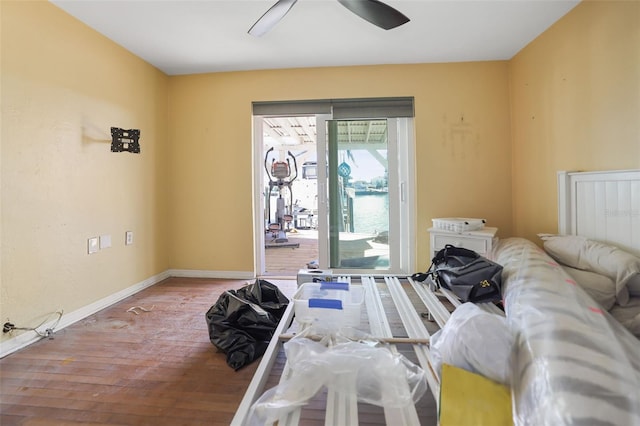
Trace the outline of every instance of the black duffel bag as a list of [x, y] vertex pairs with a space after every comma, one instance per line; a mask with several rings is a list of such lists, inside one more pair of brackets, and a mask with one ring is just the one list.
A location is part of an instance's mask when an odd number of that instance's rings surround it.
[[471, 250], [446, 244], [435, 256], [427, 273], [414, 274], [413, 278], [422, 281], [429, 277], [438, 285], [453, 292], [462, 302], [471, 302], [480, 303], [501, 301], [502, 266], [486, 258]]

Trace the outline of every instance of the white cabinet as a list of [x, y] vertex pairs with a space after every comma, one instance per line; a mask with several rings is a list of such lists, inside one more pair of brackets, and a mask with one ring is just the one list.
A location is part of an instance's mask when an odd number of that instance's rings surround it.
[[458, 233], [435, 228], [429, 228], [431, 249], [434, 256], [440, 250], [444, 248], [447, 244], [472, 250], [485, 257], [490, 253], [497, 240], [496, 234], [498, 229], [494, 227], [485, 227], [480, 230]]

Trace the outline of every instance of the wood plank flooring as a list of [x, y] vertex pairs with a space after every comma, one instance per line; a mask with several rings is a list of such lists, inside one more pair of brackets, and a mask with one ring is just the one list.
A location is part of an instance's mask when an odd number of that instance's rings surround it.
[[[0, 360], [0, 422], [2, 426], [25, 425], [35, 426], [70, 425], [229, 425], [259, 363], [255, 362], [236, 372], [226, 365], [226, 357], [210, 343], [205, 314], [225, 290], [242, 287], [248, 281], [187, 278], [170, 278], [68, 327], [55, 332], [53, 340], [44, 339]], [[437, 425], [434, 397], [428, 391], [418, 404], [422, 425]], [[380, 407], [364, 406], [359, 418], [371, 424], [384, 424], [384, 416]], [[303, 413], [302, 425], [325, 424], [313, 401]], [[290, 299], [296, 289], [295, 280], [267, 279], [276, 285]], [[392, 328], [401, 327], [397, 313], [390, 308], [388, 314]], [[138, 314], [126, 311], [133, 307], [143, 307], [151, 312], [137, 310]], [[281, 354], [274, 370], [282, 369], [284, 358]], [[387, 303], [390, 298], [381, 284], [382, 296]], [[272, 375], [267, 388], [278, 383]], [[411, 349], [400, 350], [411, 358]]]
[[[3, 426], [18, 425], [229, 425], [258, 364], [254, 363], [236, 372], [227, 366], [225, 356], [210, 343], [205, 314], [226, 289], [242, 287], [247, 281], [170, 278], [62, 330], [55, 332], [53, 340], [45, 339], [0, 360], [0, 422]], [[293, 294], [296, 282], [271, 280], [289, 297]], [[153, 310], [149, 312], [132, 313], [126, 311], [135, 305]]]
[[[296, 277], [299, 269], [306, 269], [308, 263], [318, 259], [318, 246], [317, 231], [313, 230], [302, 230], [287, 234], [288, 242], [294, 244], [299, 244], [295, 247], [283, 245], [281, 247], [273, 246], [265, 248], [265, 275], [270, 276]], [[266, 234], [265, 239], [270, 242], [270, 236]]]

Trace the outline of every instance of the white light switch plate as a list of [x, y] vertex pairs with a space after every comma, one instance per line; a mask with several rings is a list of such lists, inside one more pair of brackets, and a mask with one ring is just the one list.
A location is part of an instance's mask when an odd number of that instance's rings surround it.
[[88, 254], [92, 254], [98, 252], [99, 250], [99, 238], [97, 237], [93, 237], [88, 239]]
[[125, 243], [126, 245], [130, 245], [133, 244], [133, 231], [127, 231], [125, 235]]
[[100, 238], [99, 242], [100, 244], [100, 249], [108, 248], [111, 247], [112, 243], [111, 242], [111, 235], [101, 235]]

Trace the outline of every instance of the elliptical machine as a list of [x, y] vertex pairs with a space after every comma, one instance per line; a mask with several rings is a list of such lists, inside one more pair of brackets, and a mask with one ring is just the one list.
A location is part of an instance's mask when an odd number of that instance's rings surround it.
[[[287, 226], [293, 219], [293, 201], [292, 184], [298, 175], [296, 159], [294, 155], [289, 151], [287, 151], [288, 157], [285, 161], [280, 161], [272, 160], [270, 169], [268, 166], [268, 160], [269, 154], [275, 149], [272, 147], [266, 152], [264, 164], [267, 175], [269, 179], [269, 190], [267, 196], [266, 203], [268, 226], [268, 230], [275, 238], [275, 243], [286, 243], [288, 240], [286, 234]], [[276, 203], [275, 221], [271, 221], [271, 194], [274, 187], [278, 187], [278, 197]], [[283, 195], [287, 189], [289, 193], [289, 202], [287, 206]], [[290, 157], [293, 161], [294, 176], [291, 179], [291, 168]]]

